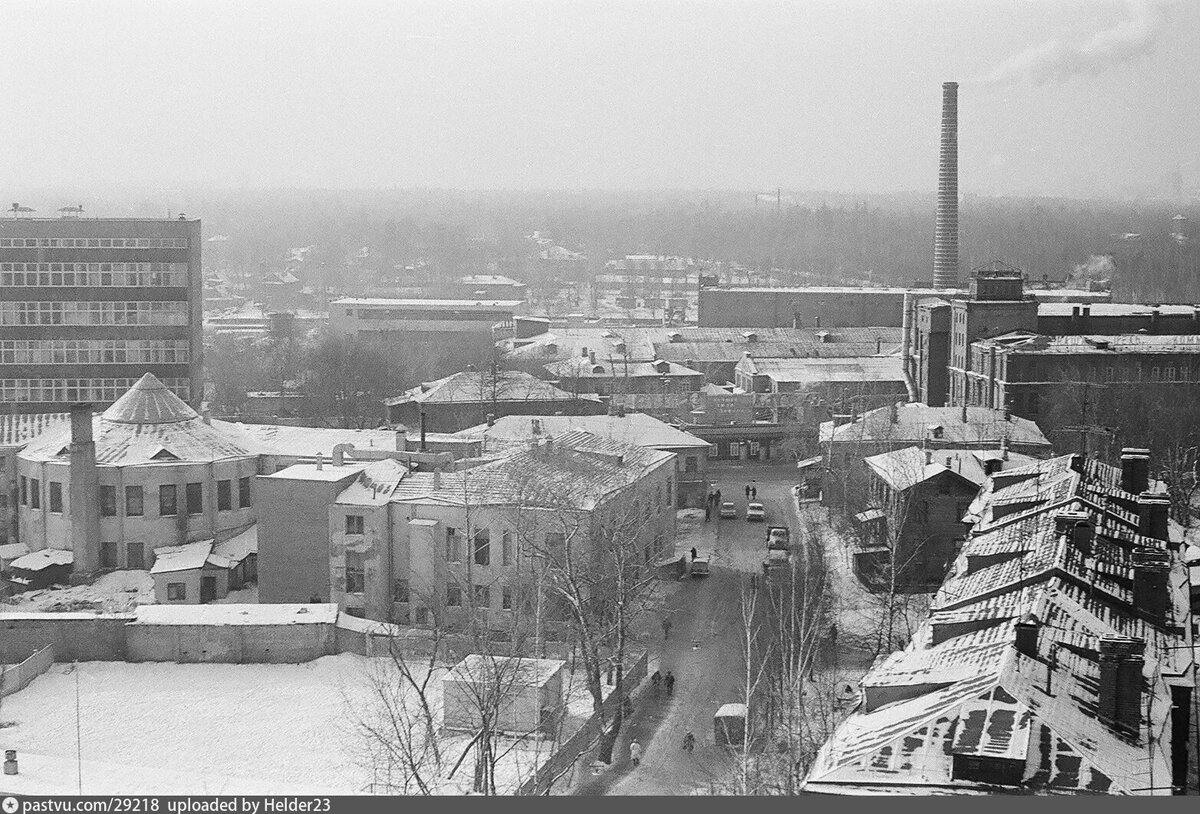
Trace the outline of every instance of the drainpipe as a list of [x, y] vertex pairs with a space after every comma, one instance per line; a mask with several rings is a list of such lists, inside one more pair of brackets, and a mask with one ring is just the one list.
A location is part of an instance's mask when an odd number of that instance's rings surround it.
[[910, 403], [919, 401], [918, 393], [912, 374], [911, 340], [910, 336], [913, 325], [912, 314], [913, 305], [911, 292], [906, 291], [903, 296], [902, 331], [902, 345], [901, 350], [903, 378]]

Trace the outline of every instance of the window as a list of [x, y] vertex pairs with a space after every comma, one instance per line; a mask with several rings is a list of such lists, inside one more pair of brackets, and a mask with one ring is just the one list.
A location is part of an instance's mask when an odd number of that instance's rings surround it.
[[217, 481], [217, 491], [218, 511], [230, 511], [232, 507], [231, 480], [226, 479]]
[[1150, 373], [1150, 379], [1153, 381], [1158, 381], [1160, 378], [1160, 368], [1157, 366], [1152, 366]]
[[247, 508], [251, 506], [251, 477], [244, 477], [239, 479], [239, 508]]
[[502, 533], [502, 548], [501, 552], [502, 558], [502, 565], [507, 566], [512, 565], [514, 560], [513, 543], [513, 533], [507, 530]]
[[672, 494], [673, 490], [673, 484], [672, 479], [668, 478], [666, 484], [665, 505], [670, 508], [673, 504]]
[[358, 552], [347, 551], [345, 557], [345, 589], [347, 593], [364, 593], [364, 566], [362, 554]]
[[708, 455], [709, 458], [718, 458], [720, 455], [720, 449], [718, 444], [711, 444], [709, 448]]
[[503, 610], [512, 610], [513, 606], [512, 590], [508, 587], [502, 587], [501, 605]]
[[450, 607], [461, 607], [462, 603], [462, 599], [461, 588], [458, 586], [447, 586], [446, 593], [446, 605]]
[[100, 485], [101, 515], [107, 517], [116, 516], [117, 512], [116, 487], [109, 485]]
[[167, 597], [168, 601], [186, 601], [186, 583], [168, 583], [167, 588]]
[[24, 476], [20, 476], [20, 506], [28, 505], [28, 479]]
[[175, 484], [164, 484], [159, 487], [159, 512], [160, 516], [175, 516], [177, 513], [177, 492]]
[[697, 472], [698, 464], [696, 456], [688, 456], [685, 460], [685, 473], [693, 473]]
[[201, 482], [187, 483], [185, 491], [187, 512], [190, 515], [196, 515], [203, 514], [204, 510], [203, 499], [203, 485]]
[[129, 542], [127, 545], [126, 567], [130, 569], [144, 569], [144, 548], [142, 543]]
[[1176, 370], [1174, 366], [1169, 366], [1165, 368], [1165, 381], [1175, 381], [1176, 377]]
[[729, 442], [728, 447], [728, 457], [733, 458], [739, 457], [739, 442]]
[[447, 562], [461, 562], [459, 537], [457, 528], [452, 527], [446, 527], [445, 550], [445, 557]]
[[117, 544], [114, 542], [101, 542], [100, 547], [100, 568], [114, 569], [118, 567], [117, 556]]
[[126, 516], [143, 516], [144, 508], [143, 488], [140, 486], [125, 486], [125, 512]]
[[409, 581], [404, 579], [397, 579], [393, 581], [393, 601], [399, 603], [409, 603]]
[[476, 531], [473, 541], [474, 559], [475, 564], [485, 566], [490, 565], [490, 533], [487, 527]]
[[346, 515], [345, 520], [345, 533], [349, 535], [359, 535], [364, 534], [364, 515]]
[[49, 484], [49, 510], [53, 513], [62, 513], [63, 509], [62, 488], [62, 483], [51, 481]]
[[486, 585], [473, 585], [473, 599], [476, 607], [486, 609], [490, 608], [490, 588]]
[[32, 509], [40, 509], [41, 507], [40, 480], [36, 478], [30, 478], [30, 505]]

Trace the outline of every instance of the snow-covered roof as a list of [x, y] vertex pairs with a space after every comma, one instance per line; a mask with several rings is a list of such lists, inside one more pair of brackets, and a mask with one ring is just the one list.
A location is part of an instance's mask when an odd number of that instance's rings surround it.
[[195, 605], [146, 605], [137, 607], [133, 624], [148, 625], [208, 625], [215, 626], [248, 625], [319, 624], [334, 624], [338, 616], [337, 604], [323, 603], [319, 604], [217, 604]]
[[149, 573], [153, 574], [185, 571], [198, 569], [203, 567], [211, 554], [213, 545], [212, 540], [203, 540], [184, 545], [158, 548], [154, 549], [155, 561]]
[[482, 438], [487, 440], [491, 449], [491, 442], [526, 443], [534, 436], [533, 428], [536, 423], [541, 435], [549, 434], [557, 436], [569, 431], [578, 430], [630, 445], [662, 449], [687, 448], [706, 449], [710, 446], [708, 442], [644, 413], [629, 413], [624, 416], [597, 415], [593, 416], [539, 416], [535, 417], [516, 415], [506, 416], [496, 419], [493, 425], [482, 424], [459, 432], [457, 436], [465, 438]]
[[258, 531], [256, 523], [239, 534], [215, 545], [213, 549], [213, 554], [226, 558], [232, 563], [239, 563], [251, 554], [257, 553]]
[[[906, 442], [918, 444], [933, 437], [930, 427], [941, 427], [940, 440], [950, 445], [963, 444], [997, 446], [1006, 438], [1012, 444], [1034, 445], [1049, 450], [1052, 445], [1034, 421], [986, 407], [932, 407], [918, 402], [898, 403], [895, 407], [882, 407], [863, 414], [853, 421], [834, 428], [832, 422], [823, 422], [820, 428], [820, 439], [823, 444], [832, 440], [840, 442], [886, 442], [908, 446]], [[893, 421], [892, 410], [896, 413]]]
[[581, 397], [564, 391], [546, 381], [521, 371], [503, 371], [495, 372], [463, 371], [431, 382], [426, 382], [395, 397], [384, 400], [384, 405], [393, 406], [409, 403], [429, 404], [452, 403], [558, 401], [581, 399], [596, 400], [595, 396]]
[[945, 472], [951, 472], [980, 487], [986, 480], [984, 460], [998, 460], [1002, 469], [1010, 469], [1036, 463], [1037, 458], [1001, 450], [989, 451], [949, 448], [923, 449], [917, 445], [865, 458], [867, 465], [896, 491], [903, 491]]
[[366, 505], [381, 505], [389, 501], [409, 471], [404, 465], [392, 459], [386, 459], [370, 463], [359, 473], [358, 477], [339, 494], [336, 503], [341, 504]]
[[298, 457], [314, 457], [319, 454], [329, 458], [335, 446], [345, 443], [353, 444], [357, 449], [377, 449], [396, 450], [397, 431], [391, 430], [324, 428], [230, 422], [214, 419], [212, 426], [227, 433], [230, 438], [241, 438], [244, 446], [258, 453]]
[[[185, 462], [204, 462], [252, 457], [255, 453], [248, 448], [241, 437], [205, 423], [199, 415], [160, 382], [153, 374], [148, 373], [102, 414], [93, 417], [93, 434], [97, 464], [113, 466]], [[40, 435], [19, 454], [24, 460], [47, 461], [65, 459], [71, 440], [70, 422], [63, 422]]]
[[497, 681], [528, 686], [541, 686], [551, 679], [565, 667], [566, 662], [561, 660], [469, 654], [443, 677], [443, 681], [454, 681], [468, 683], [483, 681], [493, 682]]
[[31, 571], [36, 571], [55, 566], [71, 565], [73, 561], [73, 551], [68, 550], [48, 548], [33, 552], [19, 557], [10, 563], [10, 568]]
[[818, 384], [828, 382], [903, 382], [902, 361], [898, 356], [831, 358], [750, 358], [746, 361], [751, 373], [766, 376], [778, 382], [801, 384]]
[[0, 415], [0, 446], [22, 446], [46, 431], [69, 423], [70, 413], [17, 413]]

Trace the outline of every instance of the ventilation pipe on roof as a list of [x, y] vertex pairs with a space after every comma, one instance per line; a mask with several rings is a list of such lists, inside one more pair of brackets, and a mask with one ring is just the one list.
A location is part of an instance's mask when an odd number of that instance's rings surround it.
[[16, 750], [5, 750], [5, 758], [3, 766], [3, 774], [13, 776], [18, 775], [18, 767], [17, 754]]
[[1150, 548], [1138, 548], [1133, 551], [1131, 558], [1133, 569], [1133, 606], [1145, 613], [1158, 625], [1165, 625], [1167, 621], [1170, 595], [1168, 580], [1170, 569], [1170, 555], [1160, 549]]
[[321, 452], [316, 453], [315, 467], [317, 471], [323, 471], [323, 456]]
[[494, 413], [489, 413], [486, 417], [486, 422], [488, 427], [494, 427], [496, 418]]
[[334, 446], [332, 453], [332, 462], [333, 466], [344, 466], [345, 452], [354, 450], [354, 445], [349, 443], [341, 443]]
[[419, 448], [420, 452], [426, 452], [427, 450], [426, 438], [427, 422], [426, 410], [422, 407], [419, 414], [420, 424], [420, 444]]
[[203, 423], [207, 425], [211, 425], [211, 409], [207, 402], [202, 405], [201, 415]]
[[[913, 306], [911, 293], [906, 291], [903, 298], [902, 309], [902, 344], [901, 348], [902, 372], [909, 402], [918, 402], [919, 398], [912, 372], [913, 361], [911, 351], [911, 334], [913, 327], [912, 310]], [[881, 345], [881, 338], [878, 343]]]
[[932, 465], [932, 461], [933, 451], [927, 448], [924, 450], [925, 458], [925, 465], [927, 466]]
[[1009, 461], [1009, 438], [1006, 436], [1001, 439], [1000, 448], [1001, 461]]

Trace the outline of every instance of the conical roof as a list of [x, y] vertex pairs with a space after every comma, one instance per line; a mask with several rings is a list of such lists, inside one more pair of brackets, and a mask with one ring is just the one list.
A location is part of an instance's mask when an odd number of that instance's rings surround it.
[[147, 372], [141, 379], [103, 413], [103, 418], [112, 422], [134, 424], [157, 424], [181, 422], [200, 418], [197, 413], [163, 384], [157, 377]]

